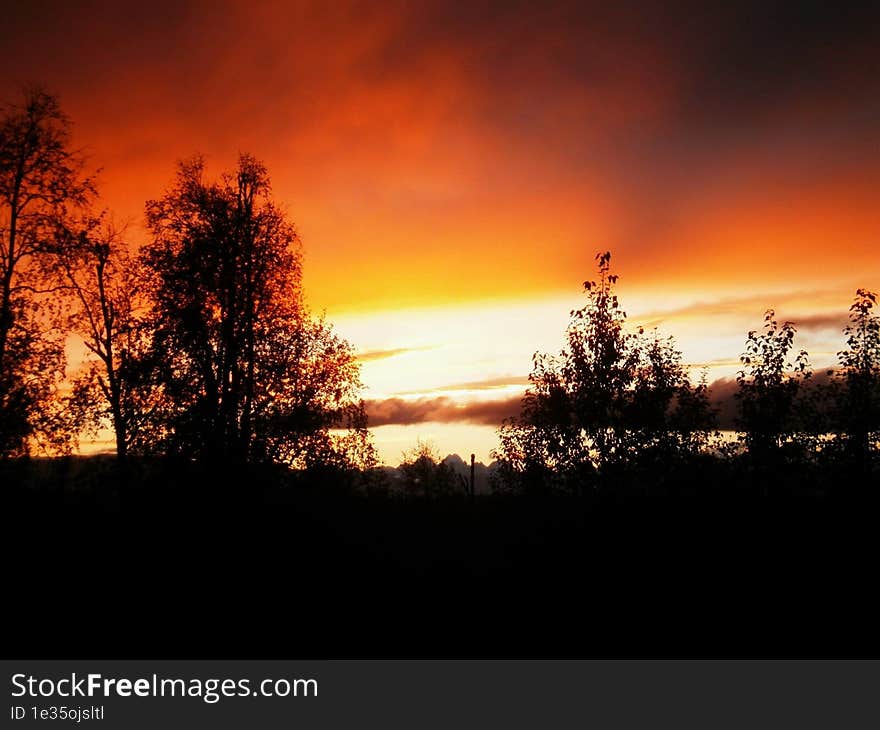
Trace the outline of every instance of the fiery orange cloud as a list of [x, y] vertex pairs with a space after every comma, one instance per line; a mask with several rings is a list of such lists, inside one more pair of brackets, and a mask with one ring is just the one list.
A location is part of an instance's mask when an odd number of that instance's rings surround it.
[[[689, 362], [715, 362], [713, 376], [728, 378], [744, 333], [768, 306], [799, 320], [806, 343], [828, 361], [837, 346], [827, 332], [839, 327], [855, 287], [880, 288], [880, 173], [877, 8], [868, 3], [835, 5], [749, 1], [719, 7], [696, 2], [589, 3], [437, 2], [338, 3], [159, 0], [145, 5], [95, 2], [15, 3], [0, 28], [0, 98], [12, 100], [18, 82], [35, 81], [58, 93], [101, 176], [102, 199], [119, 220], [130, 219], [132, 244], [142, 242], [143, 201], [162, 195], [178, 159], [203, 152], [212, 172], [227, 168], [241, 150], [263, 159], [272, 174], [275, 197], [287, 207], [304, 241], [306, 294], [316, 311], [326, 310], [360, 351], [368, 398], [377, 402], [407, 393], [424, 398], [453, 397], [482, 381], [527, 373], [531, 351], [555, 349], [581, 283], [592, 274], [595, 251], [612, 249], [623, 303], [644, 321], [657, 321], [681, 338]], [[448, 310], [449, 315], [420, 314], [432, 308]]]
[[[855, 266], [867, 275], [880, 275], [875, 246], [879, 224], [873, 197], [880, 173], [875, 135], [877, 81], [863, 69], [871, 48], [854, 17], [845, 40], [829, 49], [814, 41], [840, 21], [816, 16], [787, 31], [779, 18], [758, 6], [732, 11], [688, 9], [686, 26], [661, 7], [550, 6], [544, 10], [490, 2], [466, 10], [439, 3], [323, 6], [307, 3], [157, 3], [146, 8], [58, 4], [16, 11], [22, 16], [5, 27], [3, 80], [10, 91], [14, 80], [37, 79], [58, 90], [103, 176], [104, 201], [122, 217], [140, 221], [144, 199], [158, 196], [172, 176], [174, 160], [202, 151], [218, 169], [244, 149], [264, 159], [273, 173], [277, 196], [288, 204], [306, 243], [307, 283], [315, 306], [335, 312], [510, 297], [565, 289], [589, 273], [594, 250], [612, 247], [635, 286], [715, 284], [723, 288], [821, 277], [841, 279]], [[738, 28], [746, 23], [780, 39], [756, 50]]]

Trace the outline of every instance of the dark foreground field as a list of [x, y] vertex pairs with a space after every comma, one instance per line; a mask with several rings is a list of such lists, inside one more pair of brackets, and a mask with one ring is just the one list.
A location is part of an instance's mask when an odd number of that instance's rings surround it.
[[35, 657], [375, 657], [880, 656], [877, 598], [878, 500], [833, 490], [794, 493], [705, 484], [703, 489], [544, 499], [485, 497], [431, 501], [365, 497], [318, 484], [280, 478], [277, 472], [218, 470], [214, 474], [192, 466], [158, 467], [132, 483], [119, 485], [108, 461], [105, 473], [79, 484], [56, 465], [7, 466], [3, 472], [5, 648], [8, 655]]

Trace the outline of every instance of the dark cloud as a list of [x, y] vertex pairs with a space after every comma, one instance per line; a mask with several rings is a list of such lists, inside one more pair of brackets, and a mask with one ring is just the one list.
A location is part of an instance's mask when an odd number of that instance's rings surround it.
[[517, 396], [508, 399], [477, 401], [458, 403], [447, 397], [425, 398], [410, 400], [395, 398], [378, 401], [368, 401], [366, 407], [370, 426], [397, 425], [409, 425], [426, 422], [459, 423], [494, 426], [500, 426], [503, 419], [519, 413], [521, 397]]
[[[591, 99], [601, 90], [601, 102], [581, 107], [586, 119], [614, 118], [641, 99], [664, 97], [667, 122], [654, 130], [667, 145], [670, 131], [706, 120], [713, 129], [737, 125], [754, 111], [773, 111], [786, 100], [809, 95], [868, 104], [873, 116], [880, 110], [876, 46], [880, 5], [868, 2], [770, 2], [754, 0], [727, 3], [683, 2], [445, 2], [331, 3], [203, 2], [199, 0], [161, 0], [150, 3], [61, 2], [15, 3], [5, 9], [1, 31], [3, 75], [49, 78], [70, 87], [105, 86], [112, 78], [141, 83], [160, 100], [183, 99], [188, 103], [174, 110], [179, 116], [213, 109], [217, 102], [253, 101], [268, 93], [300, 96], [303, 112], [316, 111], [327, 97], [361, 84], [422, 76], [426, 82], [439, 63], [452, 69], [479, 93], [467, 95], [474, 112], [511, 131], [537, 131], [555, 123], [551, 115], [565, 112], [558, 100]], [[287, 124], [298, 124], [302, 115], [281, 114]], [[314, 107], [298, 90], [319, 96]], [[624, 124], [622, 131], [636, 135], [640, 130]]]
[[736, 378], [723, 378], [712, 382], [709, 386], [709, 400], [711, 405], [716, 411], [718, 422], [718, 427], [723, 430], [732, 430], [736, 429], [737, 411], [737, 403], [735, 397], [738, 387]]
[[[738, 389], [738, 384], [735, 378], [722, 378], [714, 381], [709, 385], [709, 398], [711, 406], [716, 409], [718, 421], [718, 427], [723, 430], [735, 430], [737, 425], [738, 405], [735, 397]], [[822, 386], [827, 384], [832, 380], [834, 370], [823, 369], [813, 373], [809, 382], [811, 386]]]
[[[521, 396], [515, 396], [507, 399], [476, 401], [460, 404], [447, 397], [427, 398], [412, 400], [397, 398], [366, 402], [370, 426], [397, 425], [409, 425], [426, 422], [463, 423], [492, 426], [500, 426], [503, 419], [520, 414]], [[735, 396], [738, 389], [736, 378], [720, 378], [708, 385], [710, 405], [716, 410], [719, 428], [723, 430], [735, 430], [737, 418], [737, 404]], [[815, 373], [811, 379], [811, 384], [825, 384], [831, 379], [826, 369]]]

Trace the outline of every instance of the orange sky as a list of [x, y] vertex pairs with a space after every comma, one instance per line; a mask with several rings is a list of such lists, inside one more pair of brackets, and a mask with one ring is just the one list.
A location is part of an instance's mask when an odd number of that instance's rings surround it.
[[[175, 160], [200, 152], [218, 172], [245, 150], [267, 162], [278, 199], [286, 205], [304, 240], [306, 293], [362, 351], [405, 350], [364, 364], [365, 381], [374, 397], [485, 399], [485, 390], [460, 391], [455, 384], [508, 377], [520, 384], [535, 348], [559, 346], [568, 310], [599, 249], [612, 249], [627, 308], [656, 316], [695, 357], [736, 358], [749, 322], [758, 323], [762, 309], [782, 300], [804, 319], [844, 308], [856, 286], [880, 288], [880, 72], [876, 12], [862, 6], [742, 3], [712, 9], [702, 3], [656, 4], [556, 3], [230, 3], [169, 1], [140, 5], [53, 2], [15, 5], [0, 28], [2, 99], [13, 100], [19, 82], [37, 81], [58, 94], [101, 173], [103, 198], [119, 219], [131, 218], [136, 239], [145, 199], [159, 196], [173, 175]], [[465, 426], [447, 413], [435, 438], [442, 452], [491, 449], [491, 428], [449, 436], [450, 425]], [[418, 433], [398, 423], [402, 434], [382, 436], [386, 458]], [[818, 351], [834, 353], [833, 329], [803, 333]], [[503, 322], [510, 311], [520, 312], [507, 331], [474, 330], [473, 321]], [[723, 338], [707, 335], [723, 324], [706, 304], [728, 302]]]

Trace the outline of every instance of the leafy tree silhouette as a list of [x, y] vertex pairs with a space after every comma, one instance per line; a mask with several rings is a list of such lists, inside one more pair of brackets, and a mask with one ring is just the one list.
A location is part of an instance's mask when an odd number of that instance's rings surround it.
[[802, 444], [796, 437], [804, 431], [804, 424], [798, 421], [797, 397], [803, 393], [803, 385], [811, 376], [807, 352], [801, 350], [792, 362], [790, 359], [797, 327], [791, 322], [778, 323], [773, 309], [765, 312], [763, 332], [752, 331], [748, 333], [745, 349], [740, 358], [742, 367], [737, 375], [740, 439], [754, 465], [762, 469], [777, 466], [787, 450], [792, 457], [803, 458]]
[[696, 387], [691, 384], [681, 353], [672, 337], [661, 337], [656, 329], [648, 336], [640, 328], [636, 343], [639, 359], [631, 400], [628, 422], [632, 431], [632, 441], [629, 458], [634, 463], [653, 470], [664, 470], [701, 452], [707, 445], [715, 427], [715, 413], [710, 404], [705, 373]]
[[842, 386], [837, 399], [837, 420], [844, 443], [845, 453], [858, 471], [867, 472], [871, 467], [871, 455], [877, 448], [880, 433], [880, 318], [874, 310], [877, 302], [877, 294], [865, 289], [858, 289], [849, 313], [850, 321], [844, 331], [847, 347], [838, 353], [840, 368], [837, 374], [842, 381]]
[[625, 331], [626, 316], [613, 289], [618, 277], [610, 271], [610, 252], [596, 255], [600, 278], [583, 283], [588, 300], [584, 307], [572, 312], [564, 349], [557, 356], [535, 353], [528, 392], [524, 395], [520, 417], [506, 421], [499, 432], [500, 446], [494, 453], [499, 462], [494, 481], [497, 487], [529, 492], [580, 492], [637, 465], [662, 462], [698, 450], [713, 419], [704, 384], [693, 390], [673, 339]]
[[198, 158], [180, 165], [175, 185], [161, 199], [147, 202], [147, 224], [152, 237], [141, 256], [152, 301], [150, 358], [158, 372], [161, 433], [158, 450], [222, 462], [274, 461], [303, 466], [327, 463], [340, 453], [332, 429], [359, 407], [359, 371], [351, 346], [333, 333], [323, 319], [313, 319], [304, 305], [300, 283], [301, 272], [298, 235], [273, 201], [266, 167], [250, 156], [241, 155], [236, 171], [224, 174], [218, 182], [205, 182], [203, 161]]
[[83, 174], [84, 158], [70, 146], [71, 123], [61, 109], [56, 98], [39, 88], [26, 90], [21, 105], [6, 106], [0, 119], [0, 456], [27, 453], [35, 440], [48, 448], [64, 448], [70, 435], [57, 405], [58, 387], [64, 371], [64, 305], [52, 269], [53, 256], [61, 242], [57, 239], [58, 223], [70, 210], [86, 203], [94, 193], [93, 182]]
[[455, 492], [459, 482], [457, 476], [449, 466], [440, 460], [439, 454], [434, 446], [429, 442], [419, 440], [413, 449], [403, 454], [403, 460], [399, 467], [399, 471], [403, 479], [404, 494], [418, 496], [428, 499], [432, 499], [449, 496]]

